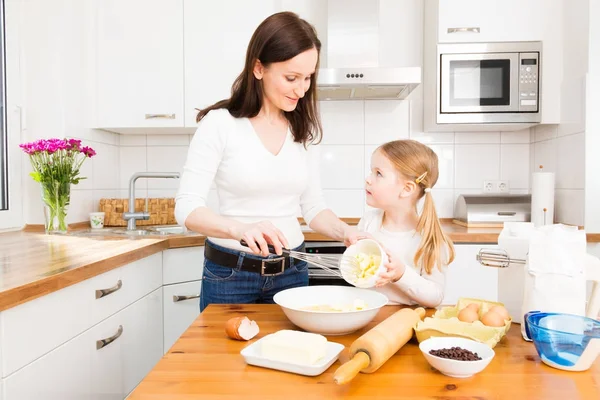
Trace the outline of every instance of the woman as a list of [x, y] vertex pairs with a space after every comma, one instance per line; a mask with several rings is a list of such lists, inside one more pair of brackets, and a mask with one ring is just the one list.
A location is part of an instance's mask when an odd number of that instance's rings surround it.
[[[200, 111], [197, 117], [199, 126], [192, 140], [177, 196], [175, 213], [178, 222], [191, 230], [208, 236], [205, 248], [205, 260], [200, 302], [201, 312], [208, 304], [255, 303], [272, 303], [273, 296], [282, 289], [308, 285], [308, 268], [305, 262], [270, 254], [266, 244], [271, 244], [280, 256], [284, 247], [302, 251], [304, 238], [296, 215], [299, 208], [307, 224], [314, 230], [331, 238], [349, 243], [357, 239], [356, 229], [347, 225], [325, 206], [320, 187], [318, 164], [312, 143], [319, 142], [322, 134], [315, 91], [321, 44], [313, 27], [293, 13], [283, 12], [272, 15], [262, 22], [252, 36], [247, 50], [244, 69], [233, 84], [231, 97]], [[220, 215], [206, 207], [206, 197], [214, 180], [220, 200]], [[240, 245], [242, 239], [248, 247]]]

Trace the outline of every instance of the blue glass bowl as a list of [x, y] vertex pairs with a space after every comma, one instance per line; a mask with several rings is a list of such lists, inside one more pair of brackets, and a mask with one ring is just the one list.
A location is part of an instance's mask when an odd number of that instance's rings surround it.
[[557, 313], [549, 313], [535, 312], [526, 314], [525, 331], [532, 340], [541, 359], [545, 363], [555, 368], [573, 371], [583, 371], [589, 369], [600, 352], [600, 321], [576, 315]]

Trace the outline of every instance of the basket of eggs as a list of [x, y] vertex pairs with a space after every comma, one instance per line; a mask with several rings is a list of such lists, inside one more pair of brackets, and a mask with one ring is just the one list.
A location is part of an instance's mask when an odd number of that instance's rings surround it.
[[488, 301], [480, 299], [460, 298], [455, 307], [444, 307], [440, 309], [431, 317], [426, 318], [417, 324], [415, 331], [417, 340], [421, 342], [431, 337], [462, 337], [474, 340], [488, 345], [493, 348], [509, 330], [512, 322], [512, 318], [502, 303]]

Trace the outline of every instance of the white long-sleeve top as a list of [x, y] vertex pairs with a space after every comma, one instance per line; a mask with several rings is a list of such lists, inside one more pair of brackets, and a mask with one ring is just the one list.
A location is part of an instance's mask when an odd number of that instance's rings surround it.
[[[178, 223], [184, 225], [187, 218], [197, 208], [206, 206], [210, 187], [215, 183], [219, 200], [219, 214], [244, 223], [252, 223], [267, 219], [285, 234], [291, 248], [299, 246], [304, 239], [297, 217], [299, 210], [307, 224], [321, 211], [326, 208], [321, 190], [317, 146], [308, 146], [308, 151], [303, 144], [294, 142], [290, 129], [279, 153], [275, 156], [265, 148], [248, 118], [235, 118], [225, 109], [211, 110], [200, 122], [189, 148], [176, 199], [175, 216]], [[243, 249], [237, 241], [231, 239], [209, 238], [214, 242], [228, 248]]]
[[378, 208], [366, 212], [359, 222], [358, 229], [371, 234], [375, 239], [381, 243], [406, 266], [404, 274], [397, 282], [388, 284], [374, 289], [388, 296], [391, 304], [404, 304], [413, 305], [417, 304], [427, 307], [435, 307], [442, 302], [444, 295], [446, 266], [441, 271], [436, 267], [432, 270], [431, 274], [427, 274], [425, 270], [414, 266], [414, 256], [418, 249], [422, 237], [414, 230], [403, 232], [391, 232], [382, 227], [382, 223], [384, 212]]

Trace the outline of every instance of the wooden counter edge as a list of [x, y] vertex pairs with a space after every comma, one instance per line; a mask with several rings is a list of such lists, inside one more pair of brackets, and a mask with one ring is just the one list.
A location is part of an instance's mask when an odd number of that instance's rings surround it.
[[140, 248], [124, 252], [111, 257], [77, 267], [61, 273], [46, 277], [41, 278], [33, 282], [0, 292], [0, 311], [3, 311], [78, 283], [130, 263], [152, 255], [166, 249], [167, 245], [166, 241], [159, 241]]

